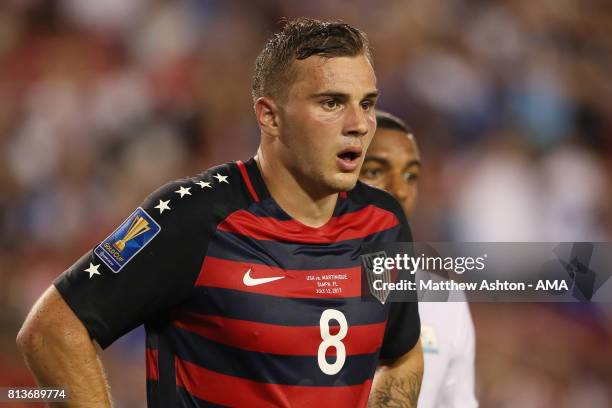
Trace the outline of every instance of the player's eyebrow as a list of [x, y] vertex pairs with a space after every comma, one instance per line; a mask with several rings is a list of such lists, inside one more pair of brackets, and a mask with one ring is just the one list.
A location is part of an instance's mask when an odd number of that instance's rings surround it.
[[377, 90], [370, 92], [365, 95], [363, 99], [374, 99], [378, 98], [379, 94], [379, 91]]
[[[326, 91], [320, 92], [312, 95], [312, 98], [328, 97], [337, 99], [341, 100], [345, 100], [349, 99], [349, 94], [337, 91], [328, 90]], [[362, 99], [374, 99], [378, 97], [380, 91], [376, 90], [367, 93]]]
[[420, 167], [421, 165], [421, 161], [418, 159], [413, 159], [406, 164], [405, 168], [409, 168], [415, 165]]
[[373, 155], [371, 156], [366, 156], [364, 160], [364, 164], [366, 162], [373, 161], [378, 163], [381, 165], [386, 166], [390, 166], [390, 164], [389, 160], [383, 157]]

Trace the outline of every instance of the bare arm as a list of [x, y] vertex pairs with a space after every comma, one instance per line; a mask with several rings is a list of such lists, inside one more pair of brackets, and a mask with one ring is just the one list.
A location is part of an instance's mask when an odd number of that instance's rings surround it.
[[375, 376], [372, 390], [369, 400], [368, 407], [373, 408], [380, 408], [384, 407], [395, 408], [410, 408], [417, 407], [418, 398], [423, 375], [424, 366], [422, 348], [419, 340], [411, 351], [392, 363], [387, 364], [383, 364], [379, 367]]
[[[68, 404], [62, 403], [62, 407], [78, 408], [83, 407], [111, 407], [107, 383], [94, 344], [85, 328], [63, 299], [54, 286], [51, 286], [34, 305], [17, 336], [17, 344], [40, 386], [57, 387], [66, 389], [70, 396]], [[50, 406], [59, 406], [57, 403]]]

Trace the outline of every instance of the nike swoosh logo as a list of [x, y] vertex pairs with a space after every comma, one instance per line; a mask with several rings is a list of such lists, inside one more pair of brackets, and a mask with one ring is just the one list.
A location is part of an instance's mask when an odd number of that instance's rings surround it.
[[281, 279], [282, 279], [286, 276], [273, 277], [261, 278], [255, 278], [251, 277], [250, 272], [251, 274], [251, 269], [250, 269], [244, 274], [243, 279], [243, 283], [247, 286], [255, 286], [263, 284], [268, 283]]

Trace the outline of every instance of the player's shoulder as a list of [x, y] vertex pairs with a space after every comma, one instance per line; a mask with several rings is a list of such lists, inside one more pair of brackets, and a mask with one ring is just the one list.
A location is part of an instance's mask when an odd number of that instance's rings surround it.
[[424, 301], [419, 303], [419, 309], [422, 323], [434, 327], [447, 333], [449, 338], [453, 338], [459, 332], [463, 331], [467, 326], [471, 325], [471, 315], [468, 302], [465, 294], [461, 291], [455, 291], [450, 295], [453, 296], [446, 301], [440, 302]]
[[237, 166], [235, 162], [230, 162], [212, 167], [196, 175], [186, 177], [168, 182], [160, 187], [147, 197], [143, 203], [143, 207], [157, 219], [166, 214], [166, 218], [172, 218], [174, 223], [184, 221], [188, 223], [204, 220], [211, 221], [219, 217], [223, 218], [226, 214], [248, 205], [248, 197], [245, 193], [244, 184]]
[[386, 191], [382, 189], [368, 185], [360, 181], [358, 181], [355, 187], [348, 194], [348, 198], [363, 205], [374, 205], [384, 210], [390, 211], [399, 216], [403, 216], [403, 211], [401, 206], [393, 196]]
[[391, 214], [397, 221], [401, 227], [401, 235], [399, 239], [402, 241], [412, 241], [412, 234], [404, 212], [399, 202], [390, 194], [383, 190], [358, 181], [355, 187], [348, 193], [347, 198], [355, 203], [359, 207], [375, 206], [379, 209], [378, 213], [385, 217]]

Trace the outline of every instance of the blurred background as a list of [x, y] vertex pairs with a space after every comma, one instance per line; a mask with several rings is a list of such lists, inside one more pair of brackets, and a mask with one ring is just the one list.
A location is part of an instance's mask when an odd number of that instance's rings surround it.
[[[254, 59], [282, 17], [304, 16], [345, 20], [369, 33], [382, 97], [379, 106], [407, 120], [420, 144], [423, 163], [420, 203], [411, 223], [418, 241], [612, 241], [612, 4], [607, 0], [483, 0], [337, 1], [103, 0], [3, 0], [0, 4], [0, 386], [35, 384], [14, 347], [14, 337], [29, 308], [56, 276], [115, 228], [154, 188], [170, 180], [197, 173], [213, 165], [254, 155], [259, 133], [253, 116], [250, 87]], [[477, 335], [477, 394], [483, 407], [612, 407], [612, 303], [593, 305], [471, 304]], [[140, 329], [113, 344], [103, 355], [117, 407], [145, 407], [144, 346]]]

